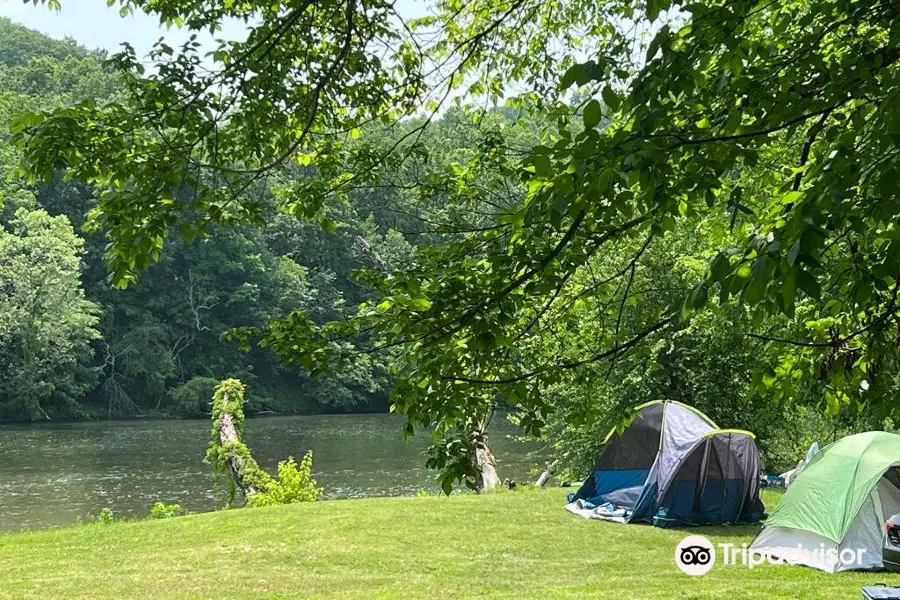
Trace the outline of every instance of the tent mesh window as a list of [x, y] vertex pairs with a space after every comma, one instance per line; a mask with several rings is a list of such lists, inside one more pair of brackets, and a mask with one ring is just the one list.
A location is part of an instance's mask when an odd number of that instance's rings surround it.
[[895, 486], [895, 487], [900, 488], [900, 467], [890, 467], [885, 473], [883, 477], [889, 482]]
[[640, 412], [621, 436], [612, 438], [599, 457], [594, 470], [621, 470], [650, 469], [654, 462], [660, 446], [660, 432], [662, 425], [664, 408], [663, 403], [659, 403], [647, 407]]

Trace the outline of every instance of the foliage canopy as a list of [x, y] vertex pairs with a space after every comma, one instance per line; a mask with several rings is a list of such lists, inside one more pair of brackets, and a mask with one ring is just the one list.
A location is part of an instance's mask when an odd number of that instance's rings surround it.
[[[128, 91], [119, 98], [23, 115], [13, 126], [27, 175], [48, 180], [59, 170], [100, 190], [89, 220], [111, 240], [106, 256], [116, 284], [127, 285], [160, 254], [165, 238], [177, 230], [189, 239], [212, 224], [261, 223], [269, 209], [333, 225], [334, 207], [382, 188], [409, 198], [431, 234], [410, 262], [393, 269], [378, 262], [360, 280], [378, 292], [351, 317], [322, 324], [300, 310], [237, 336], [270, 347], [288, 363], [315, 373], [359, 355], [394, 349], [394, 409], [422, 426], [435, 426], [444, 453], [471, 455], [472, 428], [499, 398], [517, 408], [522, 426], [535, 433], [558, 409], [545, 391], [683, 330], [700, 311], [736, 311], [745, 339], [762, 359], [749, 389], [775, 400], [809, 397], [832, 414], [864, 406], [890, 413], [896, 389], [900, 232], [897, 225], [900, 128], [900, 8], [888, 0], [769, 0], [438, 1], [431, 16], [408, 21], [386, 0], [214, 3], [128, 0], [123, 6], [159, 15], [161, 21], [214, 32], [227, 17], [248, 22], [246, 40], [221, 43], [205, 60], [196, 41], [175, 49], [159, 43], [146, 70], [129, 47], [111, 60]], [[704, 241], [691, 250], [702, 265], [692, 280], [663, 295], [635, 286], [653, 250], [691, 234]], [[436, 161], [425, 139], [451, 96], [476, 125], [469, 151]], [[520, 137], [505, 116], [512, 112], [541, 123]], [[570, 335], [587, 312], [595, 325], [588, 335]], [[448, 477], [471, 477], [462, 467], [449, 469]]]
[[[9, 232], [20, 230], [19, 211], [42, 211], [73, 230], [69, 268], [89, 301], [93, 332], [71, 353], [68, 344], [47, 334], [32, 339], [33, 351], [57, 362], [57, 368], [39, 371], [50, 392], [41, 394], [40, 406], [22, 398], [31, 394], [18, 379], [21, 332], [0, 337], [0, 392], [0, 420], [68, 419], [89, 417], [186, 416], [208, 414], [215, 380], [235, 376], [251, 383], [247, 412], [301, 413], [385, 409], [389, 381], [382, 357], [362, 358], [343, 371], [312, 380], [307, 373], [285, 370], [271, 353], [258, 349], [248, 354], [220, 337], [232, 327], [262, 324], [301, 308], [318, 323], [340, 318], [370, 293], [347, 274], [365, 263], [354, 247], [359, 237], [384, 254], [402, 256], [410, 246], [396, 230], [404, 220], [367, 201], [340, 212], [341, 229], [330, 235], [315, 224], [304, 224], [286, 215], [268, 215], [265, 229], [248, 226], [214, 230], [193, 245], [173, 238], [137, 283], [124, 292], [111, 288], [103, 258], [107, 242], [102, 231], [90, 232], [88, 215], [98, 203], [96, 187], [55, 175], [48, 182], [31, 185], [13, 176], [21, 156], [8, 137], [8, 125], [24, 110], [50, 110], [88, 100], [107, 104], [127, 94], [120, 77], [105, 62], [105, 53], [87, 50], [69, 40], [55, 40], [0, 18], [0, 224]], [[48, 263], [41, 272], [41, 237], [35, 232], [19, 244], [18, 256], [0, 268], [0, 280], [8, 291], [29, 270], [46, 275], [52, 270]], [[8, 298], [20, 308], [30, 301], [21, 285], [16, 299]], [[89, 305], [72, 301], [70, 307], [76, 312]], [[3, 315], [13, 320], [11, 303]], [[60, 282], [60, 298], [67, 297]]]

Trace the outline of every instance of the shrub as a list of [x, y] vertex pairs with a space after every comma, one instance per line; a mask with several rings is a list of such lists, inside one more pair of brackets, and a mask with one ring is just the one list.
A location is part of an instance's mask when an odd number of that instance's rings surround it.
[[298, 466], [293, 457], [278, 463], [278, 478], [268, 482], [264, 490], [248, 497], [246, 506], [264, 506], [316, 501], [321, 495], [324, 489], [318, 487], [312, 475], [312, 451], [306, 453]]
[[[231, 507], [239, 486], [247, 492], [246, 506], [259, 506], [314, 501], [323, 493], [312, 477], [312, 451], [306, 454], [299, 465], [291, 458], [278, 464], [278, 477], [274, 478], [257, 464], [251, 455], [249, 447], [242, 441], [244, 414], [244, 386], [238, 379], [227, 379], [218, 385], [213, 396], [212, 415], [213, 425], [205, 461], [213, 467], [214, 479], [217, 488], [222, 476], [228, 474], [228, 494], [226, 507]], [[234, 431], [226, 441], [222, 441], [222, 414], [230, 414]], [[240, 473], [232, 473], [233, 462], [236, 458], [241, 462]]]
[[160, 502], [156, 502], [151, 506], [150, 513], [150, 519], [159, 519], [176, 517], [185, 514], [179, 504], [175, 503], [171, 504]]
[[113, 511], [108, 507], [103, 507], [99, 513], [96, 520], [99, 523], [106, 525], [113, 523], [115, 521], [115, 517]]
[[169, 391], [172, 401], [171, 410], [180, 414], [195, 414], [206, 413], [209, 409], [209, 402], [218, 383], [216, 379], [199, 376], [195, 376], [185, 383]]

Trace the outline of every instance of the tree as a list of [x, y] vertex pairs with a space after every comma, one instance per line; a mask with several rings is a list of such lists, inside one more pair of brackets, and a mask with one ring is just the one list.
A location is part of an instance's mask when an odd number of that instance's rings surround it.
[[[362, 279], [379, 294], [351, 319], [322, 325], [297, 312], [259, 332], [264, 345], [315, 373], [352, 355], [337, 340], [358, 339], [356, 353], [398, 348], [393, 405], [411, 421], [450, 435], [483, 417], [499, 396], [519, 410], [524, 428], [537, 432], [555, 409], [543, 391], [589, 366], [608, 362], [685, 328], [716, 294], [719, 306], [738, 302], [752, 311], [746, 333], [772, 359], [754, 381], [776, 399], [814, 387], [831, 414], [869, 404], [889, 411], [896, 383], [900, 234], [896, 224], [900, 113], [893, 109], [900, 95], [900, 8], [892, 2], [851, 0], [704, 0], [677, 3], [669, 0], [438, 2], [436, 15], [407, 24], [386, 1], [333, 0], [313, 3], [216, 5], [128, 0], [124, 6], [155, 12], [166, 23], [184, 23], [189, 29], [216, 29], [225, 17], [252, 21], [246, 41], [219, 46], [209, 73], [191, 43], [178, 50], [158, 45], [155, 70], [145, 70], [128, 49], [112, 60], [131, 92], [125, 100], [102, 105], [90, 102], [22, 117], [15, 126], [28, 174], [45, 178], [57, 168], [103, 189], [91, 221], [110, 235], [109, 263], [116, 281], [126, 285], [154, 258], [176, 221], [189, 236], [211, 223], [258, 222], [268, 205], [330, 225], [327, 202], [351, 198], [356, 188], [414, 189], [425, 207], [438, 202], [456, 227], [419, 250], [409, 267], [387, 274], [372, 272]], [[621, 306], [648, 245], [663, 244], [682, 222], [716, 242], [704, 273], [672, 303], [622, 319]], [[421, 143], [440, 102], [453, 93], [459, 103], [500, 101], [551, 120], [554, 126], [523, 148], [510, 147], [502, 129], [484, 110], [472, 109], [474, 154], [433, 165]], [[547, 354], [536, 350], [571, 318], [570, 309], [580, 298], [600, 306], [595, 318], [616, 325], [598, 339], [575, 339]], [[288, 162], [308, 168], [304, 176], [282, 179], [267, 202], [247, 193], [267, 177], [289, 173]], [[478, 436], [462, 435], [449, 445], [454, 456], [472, 455]], [[596, 257], [609, 257], [595, 287], [580, 284]], [[567, 105], [563, 93], [577, 86], [578, 105]], [[472, 477], [461, 466], [450, 477]]]
[[[384, 360], [360, 360], [355, 367], [312, 381], [305, 374], [285, 371], [271, 353], [257, 349], [246, 354], [220, 336], [234, 326], [259, 326], [301, 308], [319, 323], [343, 317], [369, 295], [365, 287], [349, 280], [351, 272], [365, 263], [354, 251], [354, 241], [361, 235], [388, 254], [400, 256], [408, 249], [401, 235], [389, 227], [397, 221], [383, 210], [374, 194], [364, 207], [337, 207], [342, 226], [331, 235], [316, 224], [303, 224], [287, 214], [266, 212], [266, 227], [217, 228], [195, 243], [167, 243], [157, 262], [143, 272], [140, 283], [125, 291], [111, 288], [103, 258], [106, 242], [102, 232], [90, 232], [90, 216], [98, 201], [98, 188], [55, 172], [48, 181], [32, 185], [12, 177], [21, 156], [9, 141], [8, 124], [21, 109], [50, 110], [88, 99], [102, 105], [125, 97], [121, 78], [103, 62], [103, 53], [88, 51], [70, 40], [60, 41], [0, 19], [0, 139], [0, 193], [3, 199], [0, 222], [9, 225], [20, 208], [66, 217], [84, 240], [82, 279], [86, 296], [100, 307], [100, 339], [92, 341], [93, 361], [71, 365], [73, 379], [84, 380], [75, 371], [84, 370], [95, 386], [71, 390], [73, 409], [65, 414], [50, 411], [50, 417], [196, 414], [209, 411], [208, 381], [236, 375], [252, 383], [247, 411], [308, 412], [386, 409]], [[271, 196], [271, 186], [255, 187], [262, 199]], [[304, 169], [298, 165], [284, 176], [295, 176]]]
[[4, 376], [0, 390], [0, 411], [8, 418], [32, 420], [47, 418], [53, 413], [68, 415], [78, 414], [77, 401], [95, 382], [96, 374], [85, 368], [91, 357], [90, 341], [97, 337], [97, 306], [85, 298], [80, 279], [80, 260], [83, 244], [64, 217], [50, 217], [46, 212], [18, 209], [8, 229], [0, 231], [0, 350]]
[[[633, 406], [660, 399], [684, 402], [708, 414], [719, 427], [745, 429], [755, 432], [766, 470], [792, 467], [814, 439], [822, 440], [823, 427], [814, 427], [802, 407], [805, 399], [774, 401], [772, 397], [753, 393], [753, 373], [773, 364], [745, 334], [752, 326], [752, 312], [742, 304], [722, 303], [715, 297], [709, 299], [708, 309], [698, 313], [668, 335], [653, 339], [607, 361], [594, 363], [572, 372], [544, 391], [554, 409], [548, 416], [543, 436], [553, 444], [555, 454], [574, 477], [583, 477], [594, 465], [599, 447], [612, 427], [620, 429], [634, 415]], [[577, 340], [600, 340], [614, 338], [617, 329], [630, 329], [650, 315], [677, 304], [684, 292], [703, 276], [707, 268], [706, 256], [715, 251], [716, 243], [682, 222], [660, 242], [647, 244], [628, 279], [620, 283], [607, 301], [594, 295], [574, 298], [563, 328], [543, 337], [536, 350], [537, 356], [549, 356], [577, 345]], [[590, 273], [605, 273], [610, 265], [620, 264], [622, 256], [597, 256], [588, 263], [590, 268], [575, 275], [583, 288], [591, 289], [602, 282]], [[615, 321], [593, 317], [597, 314], [603, 315], [608, 301], [618, 306]], [[632, 248], [622, 248], [622, 255], [631, 256]]]

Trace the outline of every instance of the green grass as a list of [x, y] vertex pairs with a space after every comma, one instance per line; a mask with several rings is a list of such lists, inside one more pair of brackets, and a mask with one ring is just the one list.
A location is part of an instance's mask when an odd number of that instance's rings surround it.
[[224, 598], [506, 598], [711, 599], [760, 598], [860, 598], [859, 587], [879, 581], [900, 586], [900, 576], [881, 573], [825, 574], [809, 568], [767, 565], [754, 569], [717, 565], [707, 576], [689, 577], [676, 569], [673, 548], [687, 533], [702, 533], [717, 542], [749, 543], [758, 526], [700, 528], [689, 532], [584, 520], [562, 510], [565, 489], [458, 496], [352, 500], [207, 513], [166, 520], [89, 525], [0, 536], [0, 598], [124, 599]]

